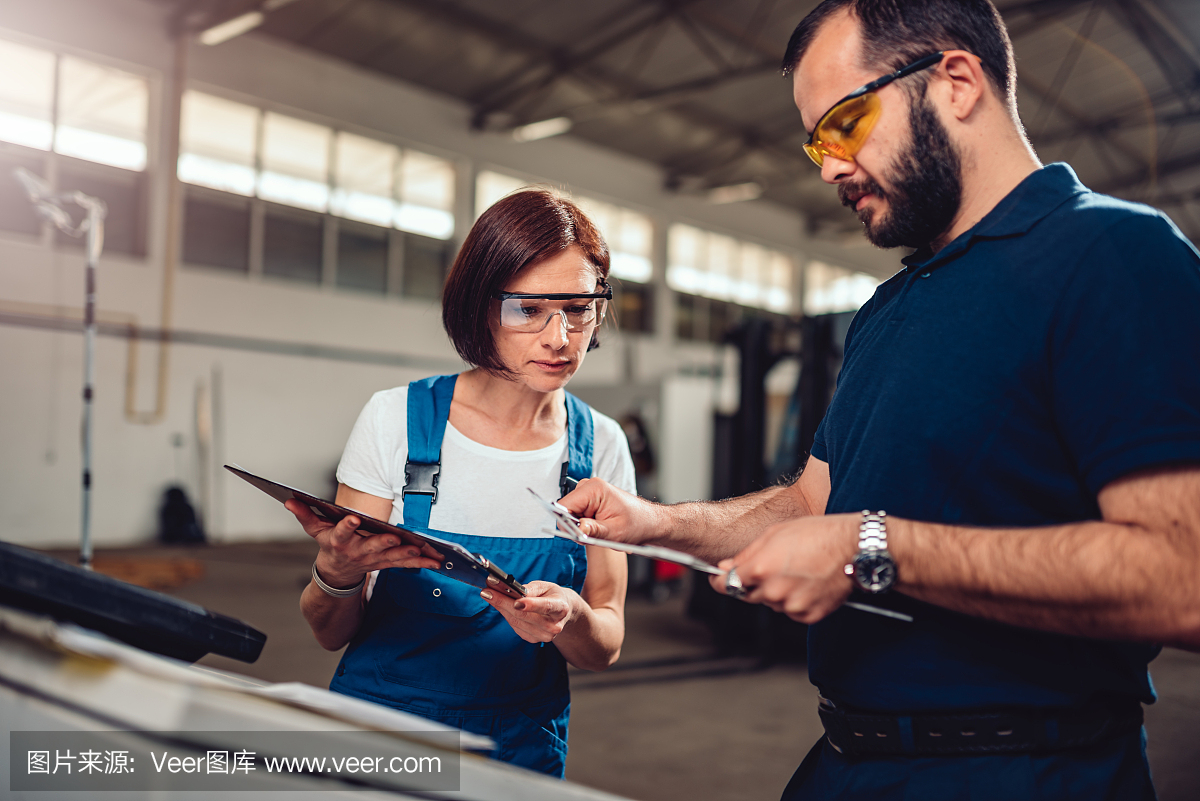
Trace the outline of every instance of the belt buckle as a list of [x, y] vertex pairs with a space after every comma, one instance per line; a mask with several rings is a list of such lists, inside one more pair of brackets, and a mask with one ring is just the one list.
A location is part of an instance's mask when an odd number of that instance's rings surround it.
[[[832, 716], [837, 715], [838, 711], [836, 704], [819, 693], [818, 694], [818, 714], [825, 712]], [[828, 744], [839, 754], [844, 754], [843, 748], [837, 745], [830, 735], [830, 725], [825, 725], [824, 719], [822, 722], [825, 729], [825, 737]]]

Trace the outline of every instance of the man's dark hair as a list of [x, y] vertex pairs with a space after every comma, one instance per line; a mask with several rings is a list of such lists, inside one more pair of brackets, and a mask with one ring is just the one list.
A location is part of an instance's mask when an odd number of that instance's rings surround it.
[[[961, 49], [977, 55], [982, 61], [982, 68], [1004, 103], [1015, 110], [1016, 69], [1011, 42], [999, 12], [989, 0], [824, 0], [803, 19], [792, 34], [782, 65], [785, 76], [795, 70], [823, 24], [833, 15], [846, 8], [858, 19], [863, 40], [862, 67], [880, 67], [882, 73], [898, 69], [928, 54], [948, 49]], [[912, 94], [923, 88], [925, 81], [908, 81], [905, 86]]]
[[[598, 229], [575, 204], [543, 189], [525, 189], [506, 196], [484, 212], [470, 230], [452, 266], [443, 291], [443, 325], [457, 352], [466, 362], [496, 375], [509, 375], [510, 371], [498, 355], [492, 328], [494, 298], [524, 268], [557, 255], [571, 246], [579, 247], [584, 257], [594, 268], [599, 279], [607, 280], [610, 264], [609, 249]], [[588, 349], [598, 347], [598, 331], [594, 331]]]

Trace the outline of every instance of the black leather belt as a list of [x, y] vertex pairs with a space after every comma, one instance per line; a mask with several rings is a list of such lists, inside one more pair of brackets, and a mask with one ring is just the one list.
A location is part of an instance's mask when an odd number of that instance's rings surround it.
[[819, 704], [819, 713], [830, 745], [840, 753], [852, 756], [919, 756], [1030, 752], [1051, 752], [1084, 747], [1140, 730], [1143, 720], [1142, 706], [1135, 701], [1112, 708], [1056, 709], [1021, 708], [962, 713], [922, 712], [907, 714], [880, 714], [848, 709], [822, 697]]

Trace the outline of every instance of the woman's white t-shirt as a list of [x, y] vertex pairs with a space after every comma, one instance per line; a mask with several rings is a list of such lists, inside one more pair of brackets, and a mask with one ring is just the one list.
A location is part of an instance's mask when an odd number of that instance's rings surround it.
[[[568, 454], [566, 433], [553, 445], [532, 451], [507, 451], [486, 446], [469, 439], [447, 422], [442, 448], [437, 502], [431, 508], [429, 529], [479, 536], [545, 537], [544, 528], [553, 528], [554, 520], [527, 491], [529, 487], [548, 500], [559, 498], [561, 471]], [[407, 457], [407, 385], [376, 393], [365, 406], [352, 430], [337, 471], [338, 482], [356, 490], [394, 501], [388, 522], [399, 523], [403, 520], [404, 467]], [[593, 410], [593, 475], [627, 491], [636, 492], [633, 465], [624, 431], [616, 421]]]

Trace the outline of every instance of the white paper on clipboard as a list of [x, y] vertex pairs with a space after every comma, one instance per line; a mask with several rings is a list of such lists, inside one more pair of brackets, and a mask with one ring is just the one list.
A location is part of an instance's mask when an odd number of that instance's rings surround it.
[[592, 537], [584, 533], [579, 527], [579, 520], [564, 507], [557, 503], [545, 500], [531, 488], [527, 488], [533, 496], [559, 523], [559, 528], [555, 530], [546, 529], [547, 532], [583, 544], [604, 547], [628, 553], [640, 555], [678, 564], [706, 573], [717, 575], [724, 575], [726, 571], [684, 552], [660, 546], [637, 545]]

